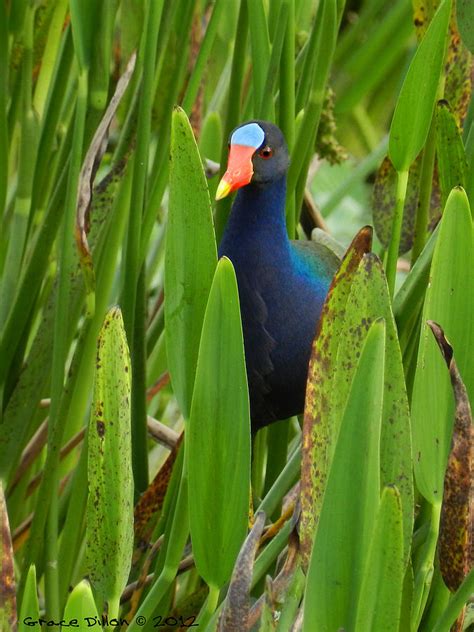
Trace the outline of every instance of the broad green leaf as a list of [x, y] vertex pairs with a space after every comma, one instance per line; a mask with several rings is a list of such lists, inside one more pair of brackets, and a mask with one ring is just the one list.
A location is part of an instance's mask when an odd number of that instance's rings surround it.
[[327, 476], [339, 427], [339, 420], [335, 421], [333, 412], [336, 393], [333, 382], [339, 339], [339, 333], [343, 326], [346, 304], [354, 275], [364, 254], [370, 250], [372, 231], [366, 226], [356, 236], [350, 246], [334, 278], [324, 305], [312, 349], [307, 383], [303, 435], [301, 482], [301, 497], [302, 513], [300, 527], [301, 548], [304, 568], [307, 568], [317, 520], [320, 510]]
[[34, 564], [29, 568], [21, 605], [18, 627], [18, 632], [29, 632], [32, 627], [23, 622], [28, 618], [34, 620], [39, 618], [39, 607], [37, 591], [36, 569]]
[[444, 0], [434, 16], [412, 60], [399, 95], [392, 121], [390, 132], [389, 147], [389, 156], [394, 166], [397, 171], [406, 171], [421, 150], [427, 137], [431, 121], [444, 58], [447, 31], [451, 8], [451, 0]]
[[379, 503], [380, 485], [380, 428], [383, 406], [385, 339], [385, 326], [381, 319], [372, 324], [363, 347], [351, 386], [328, 479], [308, 570], [304, 604], [304, 631], [353, 629], [355, 612]]
[[196, 567], [207, 583], [220, 588], [228, 581], [237, 556], [247, 531], [250, 482], [250, 426], [248, 393], [237, 285], [233, 266], [226, 257], [219, 262], [213, 282], [205, 315], [197, 365], [195, 386], [185, 446], [189, 481], [190, 528]]
[[86, 564], [89, 577], [101, 600], [108, 602], [111, 616], [116, 616], [119, 599], [129, 575], [133, 545], [133, 479], [131, 465], [130, 395], [131, 382], [129, 353], [121, 313], [118, 308], [112, 308], [106, 315], [98, 340], [94, 392], [88, 434], [88, 476], [89, 492], [86, 516]]
[[101, 629], [101, 622], [90, 586], [87, 580], [83, 580], [77, 584], [69, 596], [65, 607], [64, 620], [68, 623], [75, 620], [75, 624], [73, 629], [83, 632], [93, 629]]
[[457, 0], [456, 4], [457, 14], [457, 20], [458, 28], [464, 43], [470, 52], [474, 54], [474, 3], [470, 0]]
[[472, 349], [474, 342], [474, 279], [472, 272], [474, 266], [473, 229], [469, 205], [465, 192], [461, 189], [454, 189], [449, 196], [441, 222], [433, 256], [423, 312], [421, 336], [411, 404], [413, 436], [413, 448], [415, 472], [418, 489], [433, 504], [440, 504], [442, 497], [443, 481], [452, 433], [454, 414], [453, 395], [446, 368], [426, 321], [433, 320], [442, 326], [456, 353], [459, 370], [464, 379], [471, 402], [474, 395], [474, 373], [472, 369]]
[[403, 527], [402, 507], [397, 487], [385, 487], [382, 495], [364, 572], [357, 608], [355, 632], [362, 632], [383, 630], [385, 632], [398, 632], [399, 628], [402, 592], [404, 576]]
[[7, 632], [14, 629], [16, 618], [16, 604], [15, 581], [13, 552], [9, 521], [2, 482], [0, 479], [0, 630], [4, 630]]
[[413, 522], [413, 495], [411, 433], [408, 399], [405, 384], [401, 354], [386, 281], [382, 265], [376, 255], [369, 253], [364, 256], [354, 277], [350, 293], [346, 306], [346, 313], [343, 327], [339, 331], [339, 340], [334, 387], [338, 395], [335, 399], [335, 415], [342, 415], [350, 383], [351, 368], [356, 366], [366, 332], [374, 321], [380, 318], [385, 319], [385, 364], [383, 402], [380, 447], [380, 468], [381, 482], [383, 486], [395, 485], [399, 490], [403, 512], [404, 556], [405, 564], [408, 560], [411, 546]]
[[201, 160], [189, 121], [182, 109], [175, 109], [172, 119], [169, 211], [166, 241], [165, 270], [165, 314], [167, 354], [173, 389], [184, 416], [189, 418], [202, 323], [217, 259], [210, 200]]
[[465, 187], [467, 182], [467, 161], [461, 136], [454, 116], [451, 111], [447, 102], [443, 100], [438, 102], [436, 110], [436, 133], [437, 147], [438, 169], [443, 205], [444, 205], [450, 192], [454, 187], [459, 186]]

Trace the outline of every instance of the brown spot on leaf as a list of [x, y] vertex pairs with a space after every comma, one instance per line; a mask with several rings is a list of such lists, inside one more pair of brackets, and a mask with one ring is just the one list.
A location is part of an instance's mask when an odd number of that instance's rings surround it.
[[472, 415], [468, 395], [454, 358], [454, 352], [441, 327], [433, 321], [428, 321], [449, 370], [455, 401], [455, 416], [452, 441], [444, 483], [444, 490], [440, 524], [439, 551], [440, 568], [445, 583], [452, 592], [456, 591], [474, 564], [474, 432]]

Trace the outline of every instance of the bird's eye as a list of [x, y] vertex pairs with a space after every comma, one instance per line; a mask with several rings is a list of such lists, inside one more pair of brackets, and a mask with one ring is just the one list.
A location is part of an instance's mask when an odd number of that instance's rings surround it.
[[266, 146], [259, 151], [259, 156], [264, 159], [268, 159], [272, 157], [273, 153], [272, 147]]

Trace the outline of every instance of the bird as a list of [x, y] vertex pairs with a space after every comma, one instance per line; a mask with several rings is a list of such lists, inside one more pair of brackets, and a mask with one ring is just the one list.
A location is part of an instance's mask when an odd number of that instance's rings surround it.
[[229, 154], [227, 168], [217, 187], [216, 201], [237, 190], [218, 250], [219, 257], [227, 257], [232, 262], [236, 275], [240, 305], [250, 405], [251, 428], [253, 433], [267, 425], [303, 413], [308, 369], [312, 344], [323, 305], [332, 279], [340, 263], [338, 256], [329, 248], [322, 244], [307, 240], [289, 240], [285, 216], [287, 173], [290, 161], [288, 149], [283, 133], [275, 124], [261, 120], [251, 120], [234, 129], [229, 136]]

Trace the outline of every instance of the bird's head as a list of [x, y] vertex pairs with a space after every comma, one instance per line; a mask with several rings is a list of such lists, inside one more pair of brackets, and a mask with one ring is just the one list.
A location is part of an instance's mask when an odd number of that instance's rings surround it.
[[252, 120], [238, 127], [231, 133], [229, 141], [229, 155], [227, 169], [220, 182], [216, 194], [216, 201], [226, 197], [229, 193], [250, 183], [255, 183], [262, 186], [269, 184], [279, 179], [286, 173], [289, 163], [288, 149], [282, 131], [275, 125], [266, 121]]

